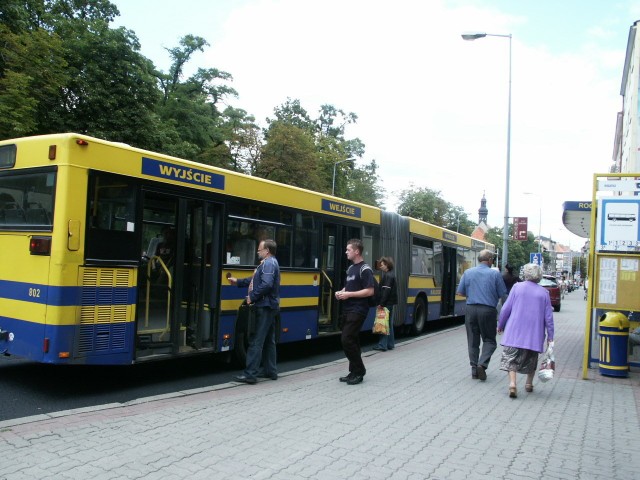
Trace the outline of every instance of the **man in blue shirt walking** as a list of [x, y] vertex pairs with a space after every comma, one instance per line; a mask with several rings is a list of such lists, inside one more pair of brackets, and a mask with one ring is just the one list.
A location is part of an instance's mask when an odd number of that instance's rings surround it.
[[[495, 255], [489, 250], [482, 250], [478, 256], [479, 266], [468, 269], [464, 272], [457, 290], [458, 295], [466, 296], [465, 324], [467, 335], [469, 357], [473, 379], [486, 380], [486, 370], [492, 355], [496, 349], [497, 307], [499, 299], [506, 300], [507, 290], [503, 278], [499, 271], [491, 268]], [[482, 339], [482, 352], [480, 352], [480, 343]]]

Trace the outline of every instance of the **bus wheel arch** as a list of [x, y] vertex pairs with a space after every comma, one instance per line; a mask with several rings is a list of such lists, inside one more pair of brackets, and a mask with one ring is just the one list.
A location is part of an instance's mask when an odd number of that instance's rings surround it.
[[410, 327], [410, 331], [411, 335], [419, 335], [423, 331], [427, 321], [428, 313], [428, 304], [427, 299], [423, 296], [418, 296], [415, 301], [414, 306], [413, 317], [413, 321]]

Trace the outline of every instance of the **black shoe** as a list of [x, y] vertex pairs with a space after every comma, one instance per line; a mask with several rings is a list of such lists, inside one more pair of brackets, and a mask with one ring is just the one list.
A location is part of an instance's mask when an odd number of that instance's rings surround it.
[[346, 376], [340, 377], [339, 380], [341, 382], [347, 382], [351, 379], [352, 379], [354, 375], [351, 373], [350, 373]]
[[347, 385], [355, 385], [363, 382], [363, 376], [361, 375], [355, 375], [351, 378], [346, 381]]
[[386, 349], [381, 347], [377, 345], [373, 347], [373, 350], [382, 351], [386, 351]]
[[278, 379], [278, 375], [276, 374], [272, 374], [266, 375], [268, 374], [261, 374], [263, 375], [258, 375], [259, 378], [267, 378], [272, 380], [276, 380]]
[[238, 375], [234, 377], [235, 381], [252, 385], [257, 383], [257, 379], [252, 377], [248, 377], [244, 375]]
[[471, 367], [471, 378], [474, 379], [478, 379], [477, 368], [478, 367]]
[[484, 381], [485, 381], [487, 377], [485, 369], [485, 367], [481, 366], [477, 366], [477, 376], [479, 380]]

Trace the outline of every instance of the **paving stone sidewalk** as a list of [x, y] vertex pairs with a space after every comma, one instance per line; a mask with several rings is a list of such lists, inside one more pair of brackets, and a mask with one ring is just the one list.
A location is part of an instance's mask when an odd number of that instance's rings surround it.
[[494, 355], [486, 383], [470, 379], [464, 326], [401, 343], [393, 352], [369, 352], [365, 359], [368, 372], [363, 383], [352, 387], [337, 381], [347, 371], [343, 360], [283, 375], [278, 381], [265, 380], [253, 386], [231, 383], [213, 388], [120, 404], [0, 422], [0, 480], [62, 479], [93, 480], [124, 479], [154, 480], [171, 479], [444, 479], [632, 479], [640, 476], [640, 374], [633, 372], [629, 379], [608, 379], [591, 370], [589, 380], [582, 380], [582, 359], [584, 328], [584, 303], [567, 296], [562, 314], [556, 315], [557, 370], [555, 378], [546, 384], [536, 383], [534, 393], [524, 393], [524, 376], [519, 376], [519, 398], [508, 399], [506, 374], [498, 370], [500, 347]]

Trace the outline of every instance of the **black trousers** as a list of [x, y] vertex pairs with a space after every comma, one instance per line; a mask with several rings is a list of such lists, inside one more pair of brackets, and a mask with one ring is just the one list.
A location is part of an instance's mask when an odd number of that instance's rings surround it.
[[366, 314], [354, 313], [351, 312], [342, 314], [342, 329], [341, 340], [344, 353], [349, 362], [349, 372], [355, 375], [359, 375], [363, 376], [367, 373], [361, 357], [360, 331], [366, 318]]

